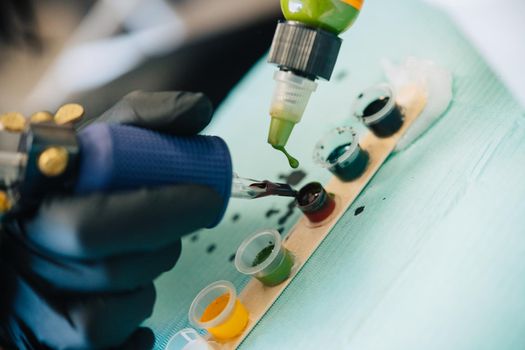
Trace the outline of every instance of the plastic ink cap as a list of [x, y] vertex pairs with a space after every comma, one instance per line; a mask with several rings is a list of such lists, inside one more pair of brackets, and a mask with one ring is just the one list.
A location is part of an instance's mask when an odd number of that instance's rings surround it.
[[362, 121], [376, 136], [381, 138], [390, 137], [400, 130], [403, 125], [404, 118], [402, 112], [395, 102], [395, 98], [394, 91], [390, 85], [386, 84], [381, 84], [366, 90], [357, 97], [354, 108], [356, 117]]
[[166, 350], [213, 350], [206, 340], [195, 330], [191, 328], [186, 328], [176, 333], [171, 339], [166, 347]]
[[222, 341], [234, 338], [240, 335], [245, 328], [248, 322], [248, 312], [244, 306], [237, 297], [236, 289], [232, 283], [228, 281], [217, 281], [204, 288], [195, 298], [191, 304], [188, 316], [191, 324], [197, 328], [206, 329], [217, 341]]
[[342, 181], [351, 181], [360, 177], [367, 168], [369, 160], [369, 156], [367, 152], [363, 151], [359, 145], [357, 133], [350, 127], [338, 127], [325, 134], [317, 144], [314, 149], [313, 156], [314, 161], [323, 168], [326, 168]]
[[237, 250], [235, 261], [235, 265], [239, 272], [244, 274], [253, 276], [266, 285], [271, 286], [277, 285], [288, 279], [291, 273], [294, 262], [294, 258], [288, 250], [283, 246], [280, 234], [275, 230], [267, 229], [256, 232], [244, 240]]
[[[339, 164], [339, 166], [352, 163], [357, 157], [359, 153], [359, 146], [356, 133], [352, 127], [338, 127], [325, 134], [316, 145], [314, 149], [313, 160], [323, 168], [332, 169]], [[345, 146], [342, 150], [336, 157], [332, 156], [334, 150], [341, 146]]]
[[[358, 97], [354, 103], [354, 115], [366, 125], [370, 125], [378, 123], [384, 118], [396, 107], [395, 102], [395, 94], [391, 85], [384, 83], [369, 88], [362, 92]], [[376, 110], [368, 110], [374, 101], [385, 101], [384, 105]]]
[[323, 186], [317, 182], [312, 182], [301, 188], [297, 196], [296, 201], [298, 207], [313, 224], [319, 224], [323, 222], [331, 216], [335, 209], [336, 205], [335, 199], [331, 195], [327, 193]]

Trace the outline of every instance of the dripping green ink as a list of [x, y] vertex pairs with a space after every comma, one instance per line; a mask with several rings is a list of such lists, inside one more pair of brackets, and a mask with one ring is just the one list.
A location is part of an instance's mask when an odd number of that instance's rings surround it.
[[284, 146], [273, 146], [273, 148], [280, 151], [286, 156], [289, 163], [290, 167], [294, 169], [298, 168], [300, 164], [298, 160], [289, 154], [286, 150]]

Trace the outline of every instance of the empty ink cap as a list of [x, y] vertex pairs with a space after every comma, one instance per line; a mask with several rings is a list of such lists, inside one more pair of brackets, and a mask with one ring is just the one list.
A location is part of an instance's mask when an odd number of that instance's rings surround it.
[[170, 340], [167, 345], [165, 349], [168, 350], [212, 350], [212, 348], [204, 338], [197, 333], [197, 331], [191, 328], [185, 328], [174, 335]]
[[197, 328], [206, 329], [217, 341], [222, 341], [234, 338], [241, 334], [248, 322], [248, 312], [244, 306], [237, 297], [236, 289], [232, 283], [228, 281], [217, 281], [204, 288], [195, 298], [191, 304], [188, 316], [191, 324]]
[[291, 254], [282, 244], [281, 236], [278, 231], [271, 229], [265, 229], [254, 233], [242, 242], [237, 251], [235, 261], [235, 265], [239, 272], [244, 274], [253, 276], [266, 285], [273, 286], [281, 283], [289, 277], [294, 263], [294, 258]]
[[[391, 85], [384, 83], [373, 86], [360, 93], [354, 103], [354, 115], [366, 125], [370, 125], [378, 123], [390, 113], [396, 107], [395, 102], [395, 96], [394, 91]], [[376, 100], [383, 100], [388, 98], [388, 101], [378, 110], [373, 113], [366, 113], [366, 109]]]

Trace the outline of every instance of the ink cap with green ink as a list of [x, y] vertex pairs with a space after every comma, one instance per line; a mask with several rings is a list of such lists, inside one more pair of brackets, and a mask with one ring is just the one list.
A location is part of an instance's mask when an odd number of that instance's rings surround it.
[[247, 275], [253, 276], [266, 286], [275, 286], [285, 281], [291, 275], [294, 264], [295, 258], [283, 245], [281, 237], [278, 231], [271, 229], [265, 229], [256, 232], [248, 237], [242, 242], [237, 251], [235, 261], [235, 265], [238, 271]]
[[350, 127], [346, 126], [336, 128], [331, 130], [320, 139], [314, 148], [313, 157], [315, 163], [322, 167], [327, 169], [342, 181], [346, 182], [354, 180], [360, 177], [365, 171], [368, 165], [369, 159], [368, 153], [359, 146], [358, 136], [355, 130]]

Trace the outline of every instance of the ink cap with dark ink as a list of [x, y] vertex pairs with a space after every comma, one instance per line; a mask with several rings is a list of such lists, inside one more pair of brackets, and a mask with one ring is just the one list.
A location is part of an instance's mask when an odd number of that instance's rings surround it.
[[396, 103], [395, 93], [393, 87], [385, 83], [373, 86], [360, 93], [354, 103], [354, 116], [363, 122], [377, 137], [382, 138], [390, 137], [400, 130], [403, 124], [404, 117], [400, 108]]
[[300, 210], [302, 211], [312, 224], [320, 224], [330, 217], [330, 215], [335, 211], [336, 204], [334, 196], [328, 193], [320, 183], [316, 182], [312, 182], [304, 186], [299, 192], [296, 199], [297, 204]]
[[357, 134], [352, 127], [338, 127], [325, 134], [317, 144], [314, 149], [313, 156], [314, 161], [323, 168], [326, 168], [342, 181], [346, 182], [354, 180], [360, 177], [365, 171], [369, 161], [369, 154], [360, 147]]

